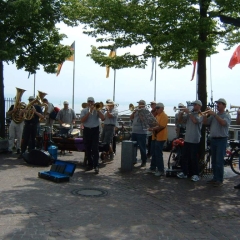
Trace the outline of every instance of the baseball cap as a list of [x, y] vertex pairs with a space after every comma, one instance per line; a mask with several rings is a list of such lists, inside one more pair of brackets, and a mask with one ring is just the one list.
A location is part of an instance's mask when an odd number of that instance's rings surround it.
[[63, 104], [66, 105], [64, 104], [68, 105], [70, 103], [68, 101], [64, 101]]
[[151, 101], [150, 103], [156, 104], [156, 101]]
[[31, 96], [27, 99], [30, 100], [34, 100], [35, 99], [34, 96]]
[[196, 100], [191, 103], [193, 104], [197, 104], [201, 106], [202, 106], [202, 102], [200, 100]]
[[164, 108], [164, 104], [160, 102], [156, 104], [156, 108], [161, 108], [159, 107]]
[[146, 104], [145, 100], [139, 100], [137, 103], [144, 105], [146, 105]]
[[220, 102], [226, 105], [227, 105], [227, 103], [225, 99], [223, 98], [218, 99], [216, 102], [215, 100], [216, 103]]
[[94, 102], [95, 101], [93, 97], [89, 97], [88, 96], [87, 101], [91, 101]]
[[107, 98], [106, 103], [112, 102], [114, 100], [108, 99]]

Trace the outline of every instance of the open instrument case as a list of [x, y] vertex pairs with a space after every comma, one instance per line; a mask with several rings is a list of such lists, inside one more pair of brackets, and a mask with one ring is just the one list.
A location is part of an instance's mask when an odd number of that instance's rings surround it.
[[70, 162], [58, 160], [55, 160], [52, 165], [50, 169], [50, 171], [42, 171], [38, 172], [38, 177], [41, 178], [49, 180], [57, 183], [70, 181], [69, 180], [71, 176], [73, 176], [76, 166], [76, 164]]

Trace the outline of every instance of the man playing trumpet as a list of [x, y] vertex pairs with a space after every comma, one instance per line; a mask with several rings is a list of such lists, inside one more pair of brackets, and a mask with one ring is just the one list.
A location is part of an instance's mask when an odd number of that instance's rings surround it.
[[212, 165], [213, 171], [213, 179], [209, 180], [207, 183], [213, 184], [215, 186], [221, 186], [223, 183], [224, 165], [224, 158], [226, 153], [226, 149], [228, 133], [231, 120], [230, 116], [225, 110], [227, 104], [225, 99], [221, 98], [219, 100], [215, 101], [217, 105], [217, 113], [216, 113], [210, 109], [208, 109], [208, 114], [211, 115], [207, 118], [205, 114], [203, 118], [203, 123], [208, 125], [210, 126], [211, 148]]
[[101, 138], [102, 142], [103, 142], [109, 145], [109, 148], [110, 160], [113, 160], [114, 157], [112, 148], [111, 143], [113, 139], [115, 128], [117, 121], [118, 113], [116, 109], [114, 108], [115, 104], [112, 100], [107, 100], [105, 112], [104, 116], [105, 120], [104, 121], [104, 125], [102, 134]]
[[[186, 128], [185, 139], [183, 150], [183, 156], [181, 162], [182, 172], [181, 172], [176, 175], [180, 178], [187, 178], [189, 174], [191, 176], [191, 180], [195, 182], [199, 180], [198, 157], [199, 143], [200, 143], [202, 123], [203, 119], [202, 115], [199, 115], [202, 106], [202, 102], [199, 100], [197, 100], [193, 102], [193, 111], [190, 112], [188, 108], [184, 108], [179, 114], [179, 118], [178, 122], [181, 124], [184, 123], [186, 124]], [[187, 113], [184, 116], [183, 113]]]

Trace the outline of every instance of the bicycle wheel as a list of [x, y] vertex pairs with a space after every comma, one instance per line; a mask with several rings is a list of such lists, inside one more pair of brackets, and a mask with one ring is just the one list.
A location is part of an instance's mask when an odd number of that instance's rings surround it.
[[177, 152], [176, 149], [172, 149], [169, 156], [168, 161], [168, 169], [173, 169], [179, 167], [180, 167], [180, 157], [181, 157], [180, 153]]
[[212, 173], [211, 157], [210, 151], [209, 149], [205, 151], [204, 158], [201, 160], [200, 158], [199, 163], [199, 175], [201, 176]]
[[233, 172], [240, 175], [240, 149], [238, 149], [234, 151], [231, 156], [230, 161], [230, 165]]

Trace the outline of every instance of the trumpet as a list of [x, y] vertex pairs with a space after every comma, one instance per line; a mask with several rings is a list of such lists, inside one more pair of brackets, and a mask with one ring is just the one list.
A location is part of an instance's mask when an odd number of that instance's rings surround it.
[[206, 114], [212, 110], [207, 110], [203, 112], [202, 113], [200, 110], [199, 115], [202, 116]]
[[150, 106], [150, 104], [142, 105], [134, 106], [131, 102], [129, 105], [129, 110], [131, 111], [135, 111], [140, 109], [140, 107], [142, 107], [149, 108]]
[[230, 104], [230, 109], [235, 108], [240, 108], [240, 106], [235, 106]]
[[179, 110], [180, 110], [180, 111], [184, 109], [186, 109], [186, 107], [184, 106], [180, 108], [178, 108], [175, 106], [174, 105], [173, 111], [177, 112], [175, 111]]
[[[231, 110], [233, 111], [226, 110], [226, 112], [230, 114], [231, 113], [234, 113], [238, 111], [239, 110]], [[234, 115], [235, 114], [233, 114], [233, 115]]]

